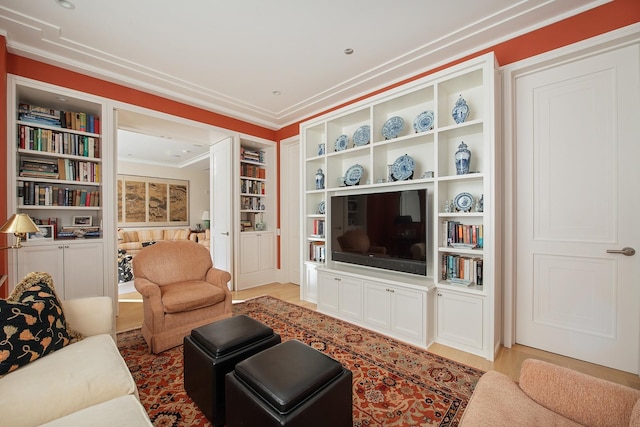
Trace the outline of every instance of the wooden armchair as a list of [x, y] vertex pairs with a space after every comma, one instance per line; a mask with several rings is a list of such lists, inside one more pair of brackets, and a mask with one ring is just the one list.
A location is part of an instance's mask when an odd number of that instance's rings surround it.
[[134, 285], [138, 292], [142, 294], [144, 317], [142, 327], [142, 334], [151, 352], [157, 353], [182, 344], [184, 336], [188, 335], [192, 329], [232, 315], [232, 298], [228, 286], [231, 276], [229, 272], [214, 268], [209, 251], [201, 245], [189, 240], [160, 241], [141, 250], [133, 259]]

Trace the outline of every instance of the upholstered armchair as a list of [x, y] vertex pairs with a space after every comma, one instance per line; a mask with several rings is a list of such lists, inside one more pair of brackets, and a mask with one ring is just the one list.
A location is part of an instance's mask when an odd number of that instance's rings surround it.
[[227, 285], [231, 278], [230, 273], [213, 267], [209, 250], [199, 244], [189, 240], [160, 241], [141, 250], [133, 259], [134, 286], [143, 297], [143, 314], [142, 335], [149, 346], [150, 352], [157, 353], [182, 344], [184, 336], [188, 335], [193, 329], [223, 318], [231, 317], [232, 297]]

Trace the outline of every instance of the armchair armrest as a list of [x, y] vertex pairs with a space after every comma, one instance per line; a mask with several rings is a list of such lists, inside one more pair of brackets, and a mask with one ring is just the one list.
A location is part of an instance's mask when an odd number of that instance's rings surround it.
[[231, 279], [230, 273], [226, 271], [213, 267], [208, 270], [205, 280], [210, 283], [214, 284], [228, 291], [228, 283]]
[[115, 341], [116, 337], [115, 332], [115, 319], [113, 309], [113, 303], [111, 298], [106, 296], [93, 297], [73, 299], [62, 301], [65, 317], [71, 328], [79, 332], [85, 336], [90, 336], [102, 334], [110, 334]]

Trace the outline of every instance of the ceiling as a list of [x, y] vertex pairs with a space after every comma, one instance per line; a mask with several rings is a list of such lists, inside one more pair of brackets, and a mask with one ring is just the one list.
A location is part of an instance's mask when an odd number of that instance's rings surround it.
[[[209, 0], [169, 1], [147, 0], [70, 0], [72, 8], [64, 8], [58, 3], [70, 3], [63, 0], [0, 0], [0, 34], [5, 34], [9, 52], [196, 106], [272, 129], [278, 129], [388, 85], [605, 3], [609, 0], [446, 0], [325, 0], [321, 1], [253, 0], [235, 1]], [[353, 54], [345, 54], [345, 49], [353, 49]]]

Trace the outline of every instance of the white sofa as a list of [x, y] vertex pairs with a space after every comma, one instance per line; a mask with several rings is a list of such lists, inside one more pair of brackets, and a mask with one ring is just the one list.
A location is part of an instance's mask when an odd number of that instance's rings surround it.
[[5, 375], [0, 380], [0, 424], [15, 427], [44, 425], [49, 426], [92, 426], [96, 427], [133, 426], [152, 426], [144, 408], [139, 401], [137, 387], [115, 343], [115, 322], [111, 297], [94, 297], [63, 301], [64, 314], [71, 327], [84, 335], [84, 339], [47, 355]]

